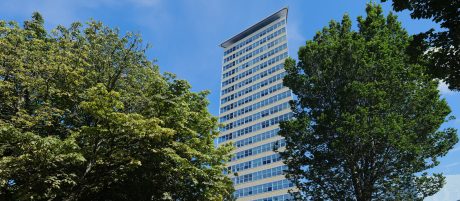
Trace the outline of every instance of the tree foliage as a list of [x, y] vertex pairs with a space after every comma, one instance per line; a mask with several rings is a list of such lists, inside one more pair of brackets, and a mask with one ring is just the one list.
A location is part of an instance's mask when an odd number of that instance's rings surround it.
[[358, 30], [354, 31], [348, 15], [344, 16], [341, 23], [333, 21], [298, 51], [298, 64], [292, 59], [286, 60], [285, 67], [288, 73], [284, 80], [284, 84], [289, 87], [298, 98], [291, 103], [296, 118], [281, 124], [280, 134], [286, 138], [286, 150], [280, 153], [288, 166], [287, 177], [295, 183], [300, 192], [292, 193], [300, 200], [419, 200], [435, 193], [443, 186], [444, 178], [441, 174], [428, 175], [425, 171], [439, 164], [437, 159], [447, 153], [458, 140], [455, 129], [450, 128], [439, 130], [441, 124], [447, 120], [450, 109], [445, 100], [441, 98], [437, 89], [438, 81], [433, 79], [425, 73], [427, 67], [422, 57], [414, 59], [406, 51], [412, 39], [402, 27], [394, 14], [383, 16], [381, 6], [370, 4], [366, 8], [367, 16], [358, 18]]
[[34, 13], [32, 19], [25, 22], [22, 29], [16, 22], [0, 22], [0, 200], [224, 200], [231, 196], [233, 188], [229, 179], [222, 173], [231, 148], [227, 146], [215, 148], [213, 140], [217, 135], [217, 119], [207, 111], [207, 91], [195, 93], [190, 91], [191, 86], [185, 81], [176, 79], [172, 73], [161, 74], [157, 66], [145, 57], [146, 47], [139, 36], [132, 34], [120, 35], [118, 30], [107, 27], [99, 22], [91, 21], [84, 25], [75, 22], [68, 28], [59, 26], [49, 34], [43, 26], [44, 20], [38, 13]]
[[[448, 83], [450, 89], [453, 90], [460, 91], [460, 0], [392, 0], [394, 11], [410, 10], [412, 19], [430, 19], [439, 24], [442, 30], [437, 32], [433, 29], [427, 31], [416, 35], [415, 39], [412, 43], [410, 51], [413, 54], [423, 54], [429, 58], [430, 63], [430, 72], [436, 77], [442, 79]], [[388, 0], [381, 0], [384, 2]]]

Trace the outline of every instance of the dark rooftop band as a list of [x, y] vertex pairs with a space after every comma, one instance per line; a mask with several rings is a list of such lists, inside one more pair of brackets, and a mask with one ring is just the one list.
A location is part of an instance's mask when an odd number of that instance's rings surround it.
[[261, 21], [247, 29], [235, 36], [222, 43], [220, 46], [224, 48], [226, 48], [230, 46], [236, 42], [248, 36], [263, 27], [283, 17], [287, 16], [288, 10], [288, 8], [284, 8], [279, 11], [275, 13]]

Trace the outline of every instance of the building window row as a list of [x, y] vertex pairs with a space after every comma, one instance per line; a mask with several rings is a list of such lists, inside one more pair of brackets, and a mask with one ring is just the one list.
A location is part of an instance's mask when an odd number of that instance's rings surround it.
[[222, 136], [218, 138], [219, 143], [234, 139], [240, 136], [245, 135], [249, 133], [254, 132], [263, 128], [265, 128], [276, 124], [283, 121], [286, 121], [292, 118], [293, 114], [291, 111], [290, 113], [284, 114], [265, 121], [256, 124], [239, 130], [230, 133]]
[[221, 131], [225, 131], [231, 129], [236, 128], [238, 127], [257, 120], [261, 118], [263, 118], [289, 108], [289, 103], [285, 103], [278, 105], [268, 109], [262, 111], [252, 115], [248, 116], [244, 118], [239, 119], [233, 122], [226, 124], [222, 129], [221, 127]]
[[265, 121], [256, 124], [227, 134], [220, 137], [218, 139], [219, 142], [224, 142], [229, 140], [234, 139], [240, 136], [245, 135], [249, 133], [254, 132], [263, 128], [265, 128], [276, 124], [283, 121], [286, 121], [292, 118], [292, 112], [289, 113], [285, 114], [284, 114]]
[[264, 43], [269, 41], [274, 38], [286, 32], [286, 28], [284, 26], [283, 28], [278, 30], [271, 34], [248, 46], [247, 46], [243, 49], [225, 58], [224, 59], [224, 63], [226, 63], [238, 57]]
[[277, 129], [271, 130], [254, 136], [237, 141], [232, 145], [238, 148], [241, 147], [255, 143], [271, 138], [277, 136], [280, 129], [278, 127]]
[[[259, 56], [258, 56], [251, 60], [237, 67], [240, 70], [245, 69], [256, 63], [281, 51], [287, 48], [287, 44], [285, 43], [281, 45]], [[237, 66], [236, 65], [235, 61], [224, 66], [223, 70], [225, 71], [235, 66]]]
[[271, 196], [273, 197], [264, 198], [253, 200], [254, 201], [290, 201], [294, 200], [293, 196], [292, 196], [289, 194], [283, 194], [285, 195]]
[[[270, 65], [282, 60], [288, 56], [288, 54], [289, 53], [285, 52], [273, 58], [269, 59], [269, 60], [258, 65], [246, 71], [241, 73], [234, 77], [228, 79], [222, 82], [222, 86], [225, 86], [254, 73], [258, 71], [259, 70], [263, 69]], [[238, 69], [231, 69], [233, 70], [227, 72], [223, 74], [223, 78], [226, 78], [234, 74], [240, 70]]]
[[[271, 97], [267, 99], [261, 101], [254, 104], [240, 109], [234, 112], [228, 114], [220, 118], [220, 122], [224, 122], [228, 120], [232, 119], [244, 114], [248, 113], [275, 102], [279, 101], [283, 99], [291, 96], [291, 91], [287, 91], [282, 93]], [[229, 110], [221, 110], [221, 113], [228, 111]]]
[[265, 144], [249, 149], [241, 151], [236, 153], [232, 156], [231, 161], [233, 161], [248, 157], [250, 156], [259, 154], [265, 152], [272, 151], [278, 148], [283, 147], [286, 145], [285, 141], [286, 140], [282, 139], [280, 140], [279, 140]]
[[237, 189], [234, 193], [234, 197], [237, 198], [249, 196], [268, 192], [284, 189], [289, 188], [294, 186], [293, 183], [286, 179], [278, 181], [277, 181], [259, 185], [255, 186], [248, 187], [241, 189]]
[[[262, 46], [258, 48], [253, 51], [241, 56], [237, 59], [229, 63], [224, 65], [224, 70], [226, 70], [230, 68], [243, 62], [244, 61], [249, 59], [277, 45], [286, 40], [286, 35], [284, 35], [271, 42], [268, 42], [275, 37], [275, 36], [267, 36], [266, 38], [262, 39], [253, 45], [254, 45], [258, 46], [267, 42], [267, 44]], [[252, 47], [252, 45], [251, 46], [248, 47]], [[250, 48], [251, 50], [253, 49], [251, 48]], [[285, 29], [284, 27], [283, 30]], [[278, 34], [275, 35], [277, 36]]]
[[221, 95], [224, 95], [233, 91], [244, 86], [254, 82], [271, 74], [284, 68], [284, 64], [279, 64], [275, 66], [258, 74], [254, 76], [244, 80], [227, 88], [223, 90], [222, 89]]
[[223, 104], [229, 101], [230, 101], [259, 89], [269, 85], [283, 79], [284, 76], [287, 75], [287, 72], [283, 72], [279, 74], [269, 78], [251, 86], [239, 91], [235, 93], [225, 97], [221, 99], [221, 104]]
[[230, 172], [235, 173], [245, 170], [258, 167], [261, 166], [271, 164], [282, 160], [280, 155], [278, 154], [275, 154], [271, 155], [259, 158], [249, 161], [237, 164], [227, 167], [227, 170], [223, 173], [227, 174]]
[[225, 106], [221, 108], [221, 111], [224, 110], [226, 111], [231, 109], [236, 108], [240, 106], [250, 102], [254, 100], [256, 100], [265, 96], [281, 89], [284, 87], [282, 83], [281, 83], [261, 91], [249, 96], [237, 101]]
[[227, 55], [232, 52], [250, 43], [260, 37], [268, 33], [285, 24], [286, 23], [285, 20], [283, 20], [279, 22], [258, 33], [242, 42], [229, 49], [224, 52], [224, 56]]
[[[228, 120], [235, 118], [239, 116], [255, 110], [257, 109], [265, 106], [283, 99], [287, 97], [290, 97], [291, 91], [287, 91], [259, 102], [254, 104], [238, 110], [221, 117], [220, 119], [220, 123], [223, 123]], [[253, 116], [260, 118], [258, 115], [265, 115], [266, 112], [271, 110], [271, 111], [274, 111], [276, 106], [273, 109], [271, 108], [252, 115]], [[288, 105], [287, 107], [290, 107], [288, 102], [284, 103], [284, 104]], [[282, 106], [284, 110], [284, 105]]]
[[283, 165], [285, 166], [280, 166], [251, 173], [239, 176], [232, 178], [232, 181], [234, 185], [243, 183], [255, 181], [268, 178], [273, 177], [280, 175], [281, 175], [288, 169], [287, 166]]

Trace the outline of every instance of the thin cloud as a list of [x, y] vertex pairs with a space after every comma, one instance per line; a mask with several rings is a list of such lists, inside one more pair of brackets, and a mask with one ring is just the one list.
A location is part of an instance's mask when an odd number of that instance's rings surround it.
[[460, 147], [456, 147], [458, 148], [455, 148], [450, 151], [451, 153], [454, 152], [460, 151]]
[[161, 0], [128, 0], [129, 2], [134, 3], [141, 6], [156, 6], [160, 4], [161, 2]]
[[297, 53], [298, 47], [305, 45], [305, 41], [308, 40], [302, 32], [299, 23], [295, 21], [291, 20], [288, 19], [287, 29], [287, 35], [289, 46], [289, 55], [295, 59], [297, 59]]
[[455, 163], [451, 163], [444, 166], [445, 168], [449, 168], [454, 167], [460, 165], [460, 162], [453, 162]]
[[442, 95], [447, 96], [454, 94], [456, 92], [454, 92], [449, 89], [448, 90], [448, 86], [444, 81], [440, 81], [438, 86], [438, 90], [440, 91]]
[[82, 11], [89, 9], [124, 7], [135, 7], [150, 8], [159, 6], [162, 2], [162, 0], [81, 0], [77, 1], [69, 0], [39, 0], [41, 1], [33, 0], [2, 0], [0, 3], [0, 13], [6, 14], [10, 16], [17, 16], [23, 18], [28, 18], [33, 12], [37, 11], [43, 14], [45, 20], [53, 26], [61, 24], [69, 24], [80, 19]]
[[300, 42], [302, 43], [306, 41], [306, 39], [304, 35], [300, 30], [299, 24], [295, 22], [289, 21], [288, 24], [288, 41], [293, 42]]

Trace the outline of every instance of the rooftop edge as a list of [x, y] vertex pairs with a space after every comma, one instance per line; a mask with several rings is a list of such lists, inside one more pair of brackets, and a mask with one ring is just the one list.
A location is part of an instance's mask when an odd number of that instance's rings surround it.
[[263, 27], [283, 17], [287, 16], [288, 11], [287, 7], [282, 8], [282, 9], [250, 27], [238, 34], [229, 39], [219, 45], [223, 48], [226, 48], [232, 45], [236, 42], [248, 36]]

